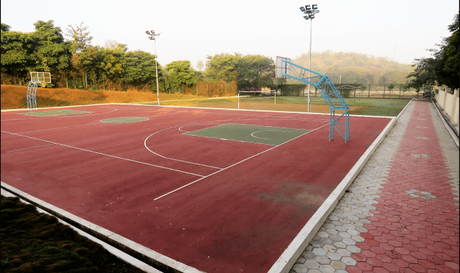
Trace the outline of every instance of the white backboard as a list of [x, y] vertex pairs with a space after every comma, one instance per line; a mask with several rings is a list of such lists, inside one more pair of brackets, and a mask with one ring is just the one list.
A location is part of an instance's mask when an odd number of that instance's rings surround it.
[[276, 59], [276, 64], [275, 77], [278, 78], [287, 78], [287, 77], [283, 75], [289, 75], [290, 65], [285, 62], [282, 60], [289, 61], [291, 60], [289, 58], [277, 56]]
[[31, 82], [34, 83], [51, 83], [51, 76], [50, 72], [30, 72], [31, 76]]

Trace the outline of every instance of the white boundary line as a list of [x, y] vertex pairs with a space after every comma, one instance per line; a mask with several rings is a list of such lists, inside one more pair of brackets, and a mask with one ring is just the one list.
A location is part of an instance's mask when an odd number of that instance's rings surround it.
[[56, 142], [42, 139], [29, 136], [23, 135], [17, 133], [13, 133], [5, 131], [0, 131], [3, 133], [7, 133], [9, 134], [18, 136], [32, 139], [54, 144], [65, 147], [83, 151], [96, 154], [113, 158], [141, 164], [153, 167], [155, 167], [172, 171], [191, 175], [195, 176], [204, 177], [203, 175], [196, 174], [176, 169], [166, 167], [149, 163], [144, 162], [112, 155], [94, 151], [69, 145]]
[[[51, 214], [76, 227], [109, 244], [150, 265], [155, 265], [163, 270], [170, 270], [171, 268], [177, 270], [173, 272], [193, 273], [203, 273], [203, 272], [168, 257], [153, 250], [139, 244], [131, 240], [102, 227], [85, 220], [75, 215], [37, 198], [3, 182], [1, 182], [2, 191], [4, 189], [35, 205]], [[152, 271], [155, 272], [162, 272], [160, 271]]]
[[392, 119], [376, 139], [355, 164], [344, 178], [318, 209], [305, 225], [267, 273], [288, 273], [292, 268], [297, 260], [313, 238], [319, 229], [336, 206], [345, 192], [352, 183], [362, 169], [386, 136], [391, 130], [401, 115], [407, 108], [412, 101], [410, 101], [397, 117]]
[[247, 158], [233, 164], [225, 168], [210, 174], [204, 177], [198, 179], [194, 181], [180, 187], [173, 190], [154, 199], [154, 201], [158, 200], [164, 197], [180, 190], [212, 176], [226, 170], [242, 163], [253, 158], [272, 150], [285, 144], [305, 135], [313, 132], [324, 127], [329, 125], [328, 123], [326, 124], [321, 126], [305, 133], [289, 140], [279, 145], [275, 146], [272, 147], [266, 150], [251, 156]]
[[20, 149], [8, 151], [5, 153], [10, 153], [23, 151], [33, 149], [44, 147], [52, 146], [56, 144], [44, 144], [46, 145], [42, 145], [31, 147]]

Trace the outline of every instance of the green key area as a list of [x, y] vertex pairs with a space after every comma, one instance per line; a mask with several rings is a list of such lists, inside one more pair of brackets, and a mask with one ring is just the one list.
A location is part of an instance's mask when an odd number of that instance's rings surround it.
[[36, 111], [24, 113], [21, 114], [25, 115], [41, 117], [45, 117], [58, 116], [67, 115], [84, 114], [91, 113], [91, 112], [75, 110], [53, 110], [49, 111]]
[[230, 140], [271, 145], [279, 145], [304, 134], [311, 130], [265, 126], [261, 126], [230, 123], [190, 132], [185, 134], [189, 135]]

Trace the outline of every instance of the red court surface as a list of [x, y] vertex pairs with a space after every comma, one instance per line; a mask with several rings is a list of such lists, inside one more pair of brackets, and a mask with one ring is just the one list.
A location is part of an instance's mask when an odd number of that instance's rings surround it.
[[[328, 141], [329, 115], [296, 113], [241, 111], [130, 105], [100, 105], [70, 108], [91, 113], [50, 117], [25, 116], [18, 112], [1, 112], [1, 180], [5, 183], [164, 255], [204, 272], [267, 272], [322, 203], [341, 181], [389, 122], [390, 118], [350, 117], [350, 141], [346, 143], [336, 132], [336, 140]], [[233, 123], [313, 130], [278, 146], [186, 135], [183, 133], [227, 123]], [[147, 121], [128, 123], [102, 123], [101, 120], [118, 117], [148, 117]]]

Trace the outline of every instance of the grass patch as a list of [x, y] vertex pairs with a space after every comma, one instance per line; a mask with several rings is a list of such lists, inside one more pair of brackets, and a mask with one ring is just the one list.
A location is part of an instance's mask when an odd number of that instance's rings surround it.
[[18, 198], [1, 196], [1, 203], [0, 207], [1, 219], [1, 272], [119, 272], [132, 272], [139, 273], [143, 271], [123, 261], [110, 253], [100, 245], [80, 235], [69, 227], [58, 222], [57, 218], [37, 211], [35, 206], [23, 203]]
[[[363, 99], [345, 98], [345, 102], [350, 106], [356, 106], [357, 109], [349, 111], [351, 114], [364, 115], [389, 116], [396, 116], [403, 110], [405, 106], [409, 103], [410, 99], [372, 99], [365, 98]], [[308, 104], [308, 97], [284, 97], [282, 96], [277, 98], [277, 103], [294, 104]], [[326, 101], [321, 97], [311, 97], [311, 105], [327, 105]]]

